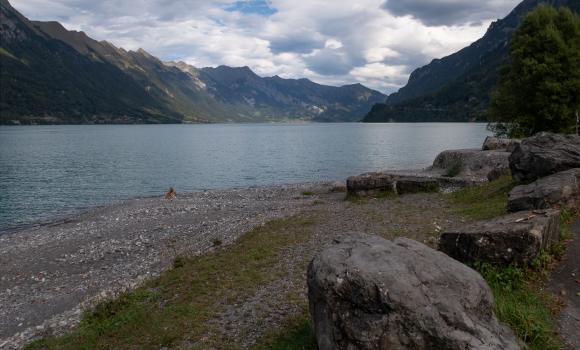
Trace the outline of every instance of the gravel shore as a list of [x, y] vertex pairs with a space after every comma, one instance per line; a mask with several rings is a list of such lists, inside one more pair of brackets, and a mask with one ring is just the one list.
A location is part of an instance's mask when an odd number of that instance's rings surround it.
[[30, 228], [0, 236], [0, 349], [19, 348], [31, 339], [48, 335], [60, 334], [77, 324], [84, 310], [90, 309], [94, 304], [140, 284], [144, 280], [155, 276], [168, 267], [176, 256], [203, 254], [213, 249], [214, 245], [230, 243], [249, 230], [273, 219], [293, 215], [311, 206], [315, 198], [301, 194], [305, 191], [328, 191], [333, 185], [328, 183], [290, 185], [180, 194], [173, 200], [158, 198], [133, 199], [119, 204], [92, 209], [57, 224]]
[[[404, 236], [436, 247], [440, 231], [464, 222], [445, 195], [437, 193], [420, 193], [389, 198], [347, 201], [339, 183], [307, 183], [290, 185], [180, 194], [173, 200], [154, 198], [134, 199], [118, 204], [92, 209], [55, 224], [29, 228], [0, 236], [0, 349], [19, 349], [33, 339], [62, 334], [77, 325], [84, 312], [100, 302], [139, 285], [171, 266], [176, 256], [200, 255], [219, 250], [225, 245], [233, 243], [245, 233], [274, 219], [292, 217], [290, 222], [310, 222], [303, 227], [284, 227], [283, 231], [300, 229], [305, 237], [302, 242], [286, 246], [271, 270], [276, 278], [240, 299], [217, 300], [219, 308], [209, 321], [212, 330], [201, 339], [187, 340], [175, 348], [204, 348], [206, 339], [221, 339], [244, 348], [251, 348], [269, 331], [281, 327], [285, 321], [301, 313], [301, 305], [307, 305], [305, 272], [307, 263], [315, 254], [346, 234], [357, 232], [379, 235], [389, 239]], [[564, 273], [568, 281], [570, 273]]]

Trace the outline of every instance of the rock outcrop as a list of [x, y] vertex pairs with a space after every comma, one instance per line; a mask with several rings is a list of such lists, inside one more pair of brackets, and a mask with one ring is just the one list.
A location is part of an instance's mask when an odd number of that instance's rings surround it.
[[503, 150], [510, 153], [514, 151], [516, 147], [522, 140], [512, 139], [501, 138], [489, 136], [486, 138], [482, 147], [482, 151], [495, 150]]
[[509, 158], [511, 173], [515, 180], [520, 181], [533, 181], [540, 178], [574, 168], [580, 168], [580, 136], [572, 135], [565, 135], [542, 132], [531, 137], [524, 139], [515, 149]]
[[346, 183], [348, 193], [355, 195], [369, 195], [384, 192], [394, 193], [395, 191], [393, 182], [393, 178], [392, 174], [375, 172], [373, 173], [367, 173], [347, 178]]
[[549, 209], [540, 211], [522, 211], [487, 221], [478, 222], [448, 230], [441, 235], [439, 249], [450, 256], [464, 263], [470, 263], [478, 261], [501, 265], [506, 265], [513, 263], [526, 264], [538, 257], [542, 250], [546, 249], [559, 240], [560, 224], [560, 214], [558, 210]]
[[347, 189], [350, 194], [361, 195], [375, 195], [382, 192], [397, 194], [415, 193], [422, 192], [437, 192], [440, 188], [438, 180], [434, 178], [393, 173], [383, 173], [377, 172], [375, 173], [368, 173], [357, 176], [352, 176], [347, 179]]
[[320, 350], [363, 349], [381, 350], [394, 349], [520, 349], [511, 330], [499, 323], [493, 313], [493, 300], [491, 291], [482, 278], [477, 272], [439, 252], [413, 240], [402, 238], [391, 241], [375, 236], [357, 236], [345, 240], [325, 250], [313, 259], [308, 270], [308, 291], [311, 313]]
[[530, 184], [515, 187], [509, 194], [507, 208], [509, 212], [514, 212], [538, 209], [556, 208], [564, 206], [580, 208], [580, 168], [575, 168], [542, 178]]
[[484, 180], [488, 180], [492, 172], [495, 177], [509, 174], [509, 160], [510, 153], [502, 150], [483, 151], [479, 149], [464, 149], [462, 150], [448, 150], [441, 153], [437, 156], [433, 164], [432, 169], [441, 171], [444, 175], [453, 176], [475, 178]]

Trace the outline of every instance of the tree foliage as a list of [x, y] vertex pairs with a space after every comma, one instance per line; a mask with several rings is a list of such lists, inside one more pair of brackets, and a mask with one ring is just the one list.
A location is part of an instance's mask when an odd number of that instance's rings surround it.
[[514, 137], [525, 137], [541, 131], [549, 131], [563, 133], [571, 133], [575, 124], [575, 111], [580, 110], [580, 17], [564, 7], [559, 10], [543, 5], [528, 14], [514, 35], [510, 48], [510, 59], [508, 65], [502, 69], [500, 83], [492, 98], [490, 109], [490, 127], [496, 134]]

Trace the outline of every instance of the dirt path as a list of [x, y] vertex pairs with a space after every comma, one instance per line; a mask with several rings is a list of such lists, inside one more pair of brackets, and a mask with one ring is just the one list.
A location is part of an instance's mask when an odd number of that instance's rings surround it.
[[572, 239], [567, 245], [566, 252], [561, 264], [552, 274], [550, 284], [550, 288], [553, 292], [561, 297], [565, 304], [565, 307], [560, 316], [560, 331], [563, 339], [570, 350], [580, 349], [580, 220], [571, 226]]

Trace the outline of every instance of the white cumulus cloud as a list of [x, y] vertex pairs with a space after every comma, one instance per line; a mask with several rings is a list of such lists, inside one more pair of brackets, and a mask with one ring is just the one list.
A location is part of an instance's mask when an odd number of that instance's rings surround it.
[[221, 65], [248, 66], [262, 76], [278, 75], [288, 78], [307, 78], [320, 83], [336, 85], [360, 83], [387, 93], [395, 91], [406, 82], [411, 71], [435, 58], [447, 55], [471, 43], [483, 35], [492, 20], [504, 17], [519, 0], [492, 0], [485, 2], [466, 0], [359, 0], [346, 1], [326, 0], [180, 0], [12, 0], [13, 6], [32, 20], [58, 20], [69, 29], [84, 31], [95, 40], [106, 40], [126, 49], [142, 48], [164, 60], [181, 60], [199, 67]]

